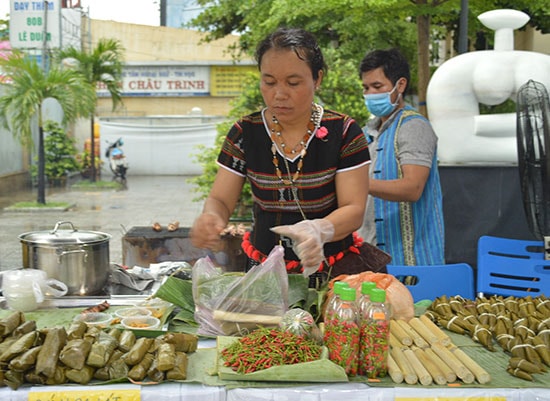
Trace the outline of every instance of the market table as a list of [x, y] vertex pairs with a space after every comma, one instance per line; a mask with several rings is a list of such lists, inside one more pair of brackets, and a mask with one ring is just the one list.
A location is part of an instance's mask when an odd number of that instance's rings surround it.
[[[458, 400], [493, 401], [550, 401], [550, 388], [524, 388], [520, 389], [486, 388], [423, 388], [419, 386], [413, 387], [371, 387], [363, 383], [342, 383], [298, 386], [282, 388], [278, 387], [254, 388], [229, 388], [186, 383], [162, 383], [164, 384], [142, 386], [127, 384], [92, 386], [59, 386], [23, 387], [17, 390], [6, 388], [0, 389], [0, 400], [5, 401], [49, 400], [78, 401], [84, 400], [89, 401], [160, 401], [257, 401], [280, 400], [321, 401], [383, 401], [390, 400], [425, 401]], [[56, 394], [55, 398], [39, 398], [48, 395]], [[123, 391], [133, 390], [125, 395]], [[131, 394], [139, 396], [129, 398]]]

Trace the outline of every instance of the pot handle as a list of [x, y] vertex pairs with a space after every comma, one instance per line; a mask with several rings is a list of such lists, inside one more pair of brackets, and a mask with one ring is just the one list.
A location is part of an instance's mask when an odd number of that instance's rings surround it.
[[78, 231], [77, 230], [74, 226], [72, 222], [68, 221], [60, 221], [56, 223], [53, 229], [50, 233], [51, 234], [55, 234], [59, 228], [62, 224], [69, 224], [74, 232]]
[[48, 279], [44, 282], [44, 291], [46, 295], [50, 295], [56, 297], [61, 297], [67, 294], [68, 290], [68, 288], [66, 284], [58, 280], [52, 278]]
[[69, 254], [80, 253], [84, 253], [84, 258], [83, 256], [84, 262], [87, 262], [88, 253], [86, 250], [80, 249], [76, 249], [78, 250], [63, 251], [59, 252], [58, 255], [58, 264], [59, 264], [63, 263], [61, 261], [62, 257]]

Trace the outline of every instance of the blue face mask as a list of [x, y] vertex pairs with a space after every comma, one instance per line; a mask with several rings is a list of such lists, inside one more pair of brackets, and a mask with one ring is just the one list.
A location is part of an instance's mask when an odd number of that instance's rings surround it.
[[395, 107], [398, 103], [400, 94], [398, 96], [395, 103], [391, 103], [391, 94], [395, 91], [397, 87], [397, 82], [393, 89], [389, 92], [370, 94], [364, 94], [365, 104], [370, 113], [378, 117], [383, 117], [387, 116], [392, 113]]

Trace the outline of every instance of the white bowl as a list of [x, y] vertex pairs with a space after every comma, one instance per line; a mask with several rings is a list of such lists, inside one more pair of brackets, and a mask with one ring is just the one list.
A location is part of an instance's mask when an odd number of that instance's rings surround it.
[[152, 330], [160, 328], [160, 320], [152, 316], [134, 316], [130, 317], [122, 318], [121, 324], [124, 328], [132, 330]]
[[143, 307], [127, 307], [129, 308], [124, 308], [116, 310], [115, 314], [118, 318], [123, 319], [127, 317], [140, 316], [149, 316], [153, 313], [148, 309]]
[[110, 325], [113, 319], [112, 315], [108, 313], [102, 312], [90, 312], [88, 313], [81, 313], [75, 317], [74, 321], [81, 321], [85, 323], [89, 326], [95, 326], [100, 328], [104, 328]]

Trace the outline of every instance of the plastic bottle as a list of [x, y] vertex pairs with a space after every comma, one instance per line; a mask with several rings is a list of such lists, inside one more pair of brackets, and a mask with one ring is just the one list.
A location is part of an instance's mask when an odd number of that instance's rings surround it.
[[330, 319], [336, 308], [336, 306], [340, 301], [340, 292], [342, 288], [349, 287], [349, 284], [343, 281], [336, 281], [333, 285], [333, 291], [332, 296], [328, 298], [325, 309], [324, 314], [324, 320]]
[[376, 283], [368, 281], [364, 281], [366, 282], [362, 282], [361, 289], [361, 294], [357, 300], [358, 306], [358, 312], [361, 317], [363, 315], [370, 304], [370, 291], [376, 287]]
[[386, 294], [385, 290], [375, 288], [370, 291], [370, 305], [360, 316], [360, 349], [358, 373], [369, 378], [383, 377], [387, 375], [387, 364], [389, 349], [390, 322], [391, 312], [388, 304], [386, 304]]
[[348, 376], [353, 376], [357, 375], [358, 368], [359, 346], [359, 334], [360, 336], [358, 310], [356, 302], [356, 289], [349, 287], [345, 287], [340, 290], [340, 302], [338, 302], [334, 311], [330, 318], [325, 320], [325, 326], [324, 343], [327, 347], [329, 352], [329, 359], [343, 368]]

